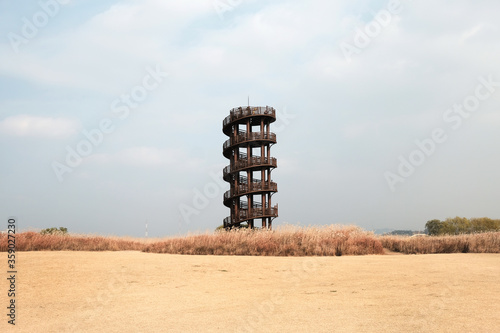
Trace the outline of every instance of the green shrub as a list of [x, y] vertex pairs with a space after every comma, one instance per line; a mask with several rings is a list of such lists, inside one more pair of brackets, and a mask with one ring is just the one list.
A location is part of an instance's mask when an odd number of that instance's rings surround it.
[[436, 236], [441, 235], [453, 235], [500, 231], [500, 220], [495, 220], [485, 217], [468, 219], [464, 217], [455, 217], [453, 218], [448, 218], [444, 221], [436, 220], [431, 220], [426, 223], [426, 232], [430, 235]]
[[60, 228], [51, 227], [53, 228], [48, 228], [44, 229], [39, 233], [42, 235], [63, 235], [67, 234], [68, 230], [68, 229], [64, 227], [58, 227]]

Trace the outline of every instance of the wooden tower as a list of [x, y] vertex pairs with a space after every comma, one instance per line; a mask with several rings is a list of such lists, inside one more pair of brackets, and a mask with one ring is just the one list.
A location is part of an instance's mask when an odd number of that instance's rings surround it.
[[276, 110], [271, 107], [248, 107], [233, 108], [223, 122], [223, 132], [230, 138], [223, 144], [223, 155], [229, 159], [229, 165], [223, 169], [223, 179], [230, 184], [230, 190], [225, 193], [223, 199], [224, 205], [230, 208], [230, 216], [224, 219], [224, 227], [228, 229], [239, 227], [241, 223], [247, 222], [249, 228], [254, 228], [255, 220], [262, 220], [262, 229], [272, 229], [272, 220], [278, 216], [278, 205], [271, 206], [271, 196], [277, 192], [277, 184], [271, 180], [271, 171], [277, 167], [277, 160], [271, 156], [271, 146], [276, 143], [276, 135], [270, 131], [270, 124], [276, 120]]

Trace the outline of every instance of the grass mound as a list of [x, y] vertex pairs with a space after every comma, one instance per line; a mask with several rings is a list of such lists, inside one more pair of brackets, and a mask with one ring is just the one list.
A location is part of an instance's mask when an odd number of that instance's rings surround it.
[[384, 247], [392, 251], [408, 254], [423, 254], [446, 253], [500, 253], [500, 232], [488, 232], [484, 233], [455, 235], [439, 236], [417, 237], [391, 236], [383, 236], [379, 238]]
[[[142, 250], [144, 246], [141, 242], [114, 237], [93, 236], [89, 235], [47, 234], [43, 234], [31, 231], [16, 234], [16, 251], [111, 251], [134, 250]], [[0, 237], [0, 251], [4, 252], [7, 251], [7, 235], [3, 233]]]
[[143, 251], [147, 252], [181, 254], [241, 255], [254, 256], [258, 255], [271, 256], [329, 256], [352, 255], [383, 254], [382, 244], [372, 234], [354, 226], [333, 226], [300, 228], [291, 226], [286, 226], [273, 231], [243, 229], [228, 231], [223, 231], [212, 234], [198, 235], [169, 239], [147, 245]]

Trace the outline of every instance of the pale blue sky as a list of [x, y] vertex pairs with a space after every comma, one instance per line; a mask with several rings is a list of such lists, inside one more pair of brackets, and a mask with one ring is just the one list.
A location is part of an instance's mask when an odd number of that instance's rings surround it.
[[[275, 106], [280, 116], [274, 127], [279, 138], [271, 153], [278, 158], [278, 168], [272, 173], [280, 191], [273, 198], [281, 213], [275, 224], [356, 224], [364, 228], [423, 229], [427, 220], [455, 216], [500, 218], [498, 199], [500, 159], [497, 154], [500, 141], [500, 48], [498, 15], [500, 4], [493, 1], [402, 1], [400, 5], [392, 1], [232, 1], [224, 0], [162, 1], [158, 0], [116, 1], [42, 0], [17, 2], [0, 0], [0, 217], [18, 216], [20, 228], [68, 227], [72, 232], [142, 236], [147, 220], [150, 236], [174, 235], [215, 229], [230, 212], [222, 203], [222, 194], [229, 188], [210, 175], [221, 170], [227, 163], [222, 154], [222, 121], [231, 108], [248, 103]], [[69, 150], [89, 150], [73, 168], [65, 161]], [[104, 120], [108, 133], [99, 138], [95, 131]], [[435, 130], [441, 131], [441, 142], [429, 143]], [[94, 133], [95, 144], [90, 143], [84, 132]], [[399, 166], [412, 158], [415, 166]], [[428, 143], [420, 149], [416, 141]], [[465, 103], [460, 112], [452, 109]]]

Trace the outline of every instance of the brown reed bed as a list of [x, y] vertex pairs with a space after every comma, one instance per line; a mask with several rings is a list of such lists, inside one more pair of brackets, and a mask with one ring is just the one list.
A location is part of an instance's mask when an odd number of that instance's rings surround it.
[[[144, 244], [138, 241], [119, 238], [117, 237], [108, 237], [88, 235], [43, 235], [37, 232], [29, 231], [28, 232], [18, 233], [15, 238], [16, 244], [16, 251], [113, 251], [136, 250], [143, 250]], [[0, 237], [0, 251], [4, 252], [7, 251], [7, 235], [3, 233]]]
[[354, 226], [331, 226], [302, 228], [290, 226], [285, 226], [273, 231], [243, 229], [230, 231], [224, 231], [213, 234], [195, 235], [182, 238], [175, 238], [150, 244], [145, 247], [144, 252], [199, 255], [204, 254], [217, 255], [276, 256], [329, 256], [352, 255], [384, 254], [383, 247], [379, 240], [371, 233]]
[[391, 251], [407, 254], [424, 254], [447, 253], [500, 253], [500, 232], [485, 232], [487, 233], [467, 234], [456, 235], [408, 237], [409, 236], [382, 236], [378, 238], [382, 243], [383, 247]]
[[[181, 237], [151, 240], [96, 236], [76, 235], [42, 235], [36, 232], [25, 232], [16, 235], [16, 251], [120, 251], [129, 250], [159, 253], [202, 255], [294, 256], [329, 256], [352, 255], [383, 254], [383, 249], [379, 240], [371, 233], [354, 226], [339, 226], [309, 227], [303, 228], [288, 226], [272, 231], [240, 229], [227, 232], [226, 231]], [[7, 235], [0, 235], [0, 251], [7, 251]]]
[[[149, 239], [118, 237], [108, 237], [92, 235], [45, 235], [32, 231], [16, 234], [16, 251], [141, 251], [145, 252], [194, 255], [237, 255], [260, 256], [330, 256], [383, 254], [385, 248], [391, 251], [407, 254], [462, 253], [500, 253], [500, 232], [443, 236], [412, 237], [398, 236], [376, 236], [355, 226], [330, 225], [317, 227], [304, 227], [284, 226], [272, 231], [244, 229], [160, 239]], [[7, 252], [7, 234], [0, 234], [0, 252]]]

